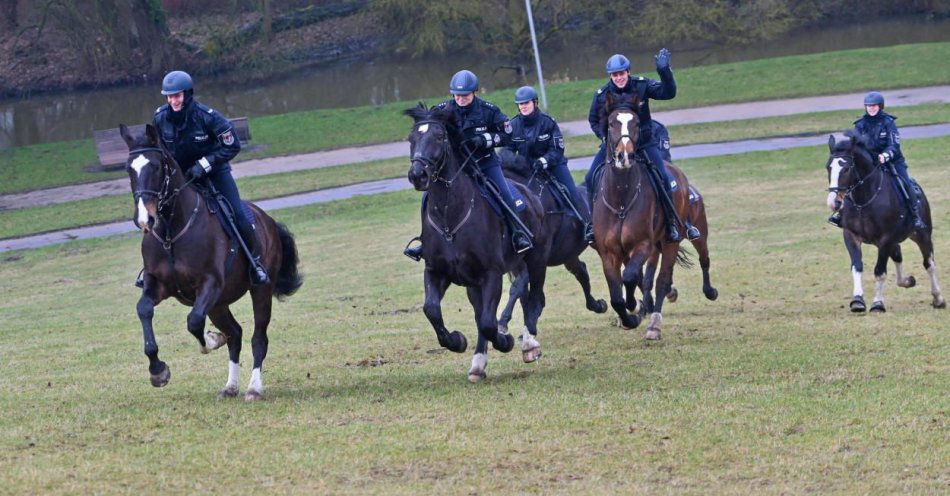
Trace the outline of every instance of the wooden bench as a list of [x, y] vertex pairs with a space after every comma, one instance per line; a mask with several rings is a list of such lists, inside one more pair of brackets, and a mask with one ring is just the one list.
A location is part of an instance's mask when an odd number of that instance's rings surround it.
[[[101, 169], [109, 169], [117, 165], [124, 165], [128, 158], [129, 150], [117, 127], [112, 129], [94, 131], [94, 141]], [[238, 138], [243, 145], [251, 141], [251, 135], [247, 116], [230, 119]], [[129, 126], [130, 131], [133, 135], [144, 133], [145, 129], [145, 124]]]

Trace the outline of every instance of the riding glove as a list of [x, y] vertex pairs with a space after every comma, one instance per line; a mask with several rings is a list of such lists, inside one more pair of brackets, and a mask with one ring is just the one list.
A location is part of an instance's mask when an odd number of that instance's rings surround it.
[[536, 160], [535, 160], [533, 164], [533, 168], [536, 170], [546, 170], [548, 166], [547, 160], [543, 157], [540, 158]]
[[669, 68], [670, 62], [670, 52], [666, 48], [662, 48], [655, 57], [656, 65], [657, 70], [663, 70]]

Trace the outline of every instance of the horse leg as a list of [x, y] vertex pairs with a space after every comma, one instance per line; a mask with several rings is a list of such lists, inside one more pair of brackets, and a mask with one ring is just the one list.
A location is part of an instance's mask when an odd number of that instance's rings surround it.
[[711, 285], [709, 269], [710, 269], [710, 261], [707, 241], [707, 234], [704, 228], [702, 236], [696, 239], [691, 242], [694, 247], [697, 251], [699, 258], [700, 266], [702, 270], [703, 286], [703, 293], [706, 298], [711, 301], [715, 301], [718, 297], [718, 291]]
[[[923, 264], [930, 278], [932, 294], [932, 307], [941, 309], [946, 307], [946, 303], [937, 280], [936, 269], [931, 233], [927, 231], [918, 231], [911, 236], [912, 240], [917, 243], [923, 257]], [[929, 218], [924, 221], [930, 224]]]
[[843, 235], [845, 245], [851, 260], [851, 269], [853, 280], [853, 297], [850, 303], [850, 310], [855, 313], [863, 312], [867, 309], [863, 296], [862, 278], [863, 266], [860, 240], [859, 242], [849, 231], [845, 230]]
[[251, 376], [245, 396], [245, 401], [253, 401], [263, 399], [262, 365], [268, 351], [268, 341], [267, 330], [271, 317], [273, 297], [273, 285], [265, 285], [250, 289], [251, 293], [254, 316], [254, 332], [251, 339], [253, 359], [253, 364]]
[[640, 316], [635, 314], [632, 315], [627, 312], [626, 306], [626, 302], [624, 298], [621, 274], [621, 262], [618, 255], [614, 253], [601, 253], [603, 269], [609, 291], [611, 307], [614, 309], [618, 316], [620, 326], [625, 329], [632, 329], [638, 326], [641, 320]]
[[458, 331], [449, 332], [444, 325], [441, 308], [441, 301], [450, 283], [447, 278], [427, 268], [424, 274], [425, 302], [423, 307], [424, 313], [435, 331], [439, 344], [443, 347], [460, 354], [467, 349], [467, 341], [464, 335]]
[[662, 255], [660, 269], [656, 285], [656, 302], [654, 310], [651, 314], [650, 322], [643, 337], [648, 340], [661, 340], [662, 308], [666, 295], [670, 292], [672, 285], [674, 264], [675, 264], [679, 247], [679, 243], [667, 243], [662, 246]]
[[635, 313], [637, 306], [636, 291], [640, 286], [643, 279], [643, 265], [648, 258], [652, 255], [649, 244], [645, 242], [633, 248], [632, 255], [626, 264], [622, 274], [626, 295], [625, 303], [626, 309]]
[[643, 295], [643, 304], [639, 313], [641, 317], [652, 311], [654, 307], [653, 292], [654, 281], [656, 268], [659, 260], [659, 252], [657, 251], [651, 255], [646, 263], [643, 279], [641, 279], [640, 288]]
[[875, 279], [875, 296], [870, 311], [873, 312], [886, 312], [883, 295], [886, 279], [886, 267], [888, 259], [891, 255], [892, 245], [884, 245], [878, 249], [878, 256], [874, 271]]
[[153, 276], [146, 272], [144, 278], [144, 287], [136, 308], [143, 329], [144, 345], [144, 352], [149, 360], [150, 383], [155, 387], [163, 387], [170, 381], [170, 370], [166, 363], [160, 360], [158, 356], [159, 349], [154, 334], [152, 321], [155, 307], [169, 295], [164, 286]]
[[205, 319], [212, 306], [216, 305], [221, 292], [221, 286], [214, 277], [208, 277], [197, 292], [197, 297], [187, 317], [187, 329], [198, 340], [201, 354], [205, 354], [224, 345], [226, 341], [225, 337], [219, 332], [205, 331]]
[[209, 313], [209, 317], [214, 325], [226, 333], [229, 354], [228, 375], [227, 381], [224, 387], [219, 393], [219, 397], [235, 397], [239, 392], [240, 366], [239, 358], [242, 346], [242, 329], [227, 306], [221, 305], [212, 309]]
[[525, 363], [531, 363], [539, 359], [541, 355], [541, 345], [537, 338], [537, 324], [545, 304], [545, 299], [543, 288], [546, 276], [546, 266], [543, 261], [537, 261], [529, 270], [530, 281], [528, 293], [522, 301], [522, 305], [525, 317], [525, 327], [522, 333], [522, 358]]
[[467, 294], [474, 311], [479, 336], [468, 377], [471, 382], [477, 382], [486, 377], [485, 369], [487, 365], [487, 342], [492, 342], [494, 348], [503, 352], [508, 352], [513, 348], [514, 340], [509, 334], [499, 332], [496, 314], [502, 288], [502, 274], [491, 272], [485, 275], [484, 284], [467, 288]]
[[519, 270], [509, 290], [509, 297], [498, 324], [498, 329], [508, 333], [508, 324], [511, 320], [514, 307], [517, 301], [523, 297], [528, 283], [528, 276], [526, 270]]
[[606, 302], [601, 299], [595, 300], [591, 294], [591, 290], [589, 274], [585, 263], [575, 256], [573, 259], [567, 261], [564, 265], [567, 270], [572, 273], [581, 286], [583, 290], [586, 302], [586, 308], [591, 311], [597, 313], [604, 313], [608, 309]]
[[916, 286], [916, 279], [912, 276], [905, 276], [903, 271], [902, 262], [902, 253], [900, 244], [896, 244], [891, 251], [890, 256], [895, 265], [895, 270], [898, 287], [909, 288]]

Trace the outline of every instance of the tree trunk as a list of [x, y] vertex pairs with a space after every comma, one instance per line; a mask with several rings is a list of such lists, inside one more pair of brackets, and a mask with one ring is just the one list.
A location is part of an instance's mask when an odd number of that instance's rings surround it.
[[263, 17], [261, 31], [262, 36], [265, 42], [269, 43], [271, 39], [272, 27], [272, 5], [270, 0], [262, 0], [262, 5]]

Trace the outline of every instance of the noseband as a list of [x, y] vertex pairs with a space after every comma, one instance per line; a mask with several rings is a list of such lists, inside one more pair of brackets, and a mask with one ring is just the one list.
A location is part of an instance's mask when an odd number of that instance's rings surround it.
[[852, 151], [847, 155], [833, 155], [832, 158], [844, 159], [846, 158], [850, 159], [848, 167], [842, 167], [842, 171], [847, 168], [853, 169], [859, 180], [847, 187], [840, 186], [840, 173], [839, 176], [839, 186], [835, 187], [829, 187], [828, 191], [832, 193], [840, 193], [844, 192], [844, 196], [850, 199], [852, 203], [859, 210], [869, 205], [876, 197], [881, 190], [885, 181], [882, 177], [879, 182], [876, 190], [869, 200], [861, 204], [856, 203], [854, 196], [854, 191], [870, 179], [877, 173], [882, 174], [884, 168], [875, 166], [875, 171], [866, 176], [862, 177], [859, 170], [855, 165], [854, 152]]
[[[420, 155], [412, 157], [411, 163], [418, 162], [422, 163], [425, 170], [430, 173], [435, 181], [443, 182], [450, 187], [455, 180], [466, 167], [475, 151], [474, 149], [470, 152], [452, 178], [447, 180], [441, 177], [441, 173], [447, 162], [448, 153], [452, 153], [448, 139], [443, 141], [442, 149], [443, 154], [441, 159], [437, 162], [428, 157]], [[431, 120], [422, 120], [415, 122], [415, 125], [426, 124], [433, 124], [438, 126], [445, 130], [445, 125], [443, 121]]]

